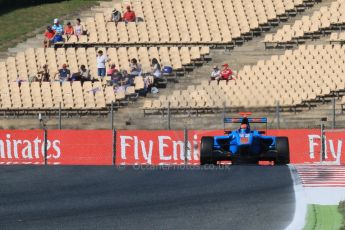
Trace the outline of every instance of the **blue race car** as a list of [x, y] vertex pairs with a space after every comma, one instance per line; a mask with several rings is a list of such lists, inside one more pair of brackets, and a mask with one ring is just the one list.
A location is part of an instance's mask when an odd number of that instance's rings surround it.
[[257, 163], [260, 161], [272, 161], [276, 164], [287, 164], [290, 162], [289, 153], [289, 143], [287, 137], [264, 136], [264, 132], [250, 129], [250, 123], [265, 123], [267, 126], [267, 118], [248, 118], [249, 113], [244, 113], [242, 118], [224, 118], [224, 123], [240, 123], [241, 125], [238, 130], [226, 131], [224, 136], [205, 136], [201, 138], [200, 159], [201, 165], [208, 164], [217, 164], [218, 161], [232, 161], [232, 163]]

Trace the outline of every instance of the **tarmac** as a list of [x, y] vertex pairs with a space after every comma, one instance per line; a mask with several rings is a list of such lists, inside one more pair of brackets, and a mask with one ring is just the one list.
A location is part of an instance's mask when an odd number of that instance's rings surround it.
[[98, 167], [86, 166], [82, 167], [72, 166], [0, 166], [0, 229], [109, 229], [264, 229], [284, 229], [292, 221], [295, 205], [295, 200], [292, 181], [289, 168], [285, 166], [263, 166], [239, 165], [239, 166], [177, 167], [164, 166], [160, 167]]

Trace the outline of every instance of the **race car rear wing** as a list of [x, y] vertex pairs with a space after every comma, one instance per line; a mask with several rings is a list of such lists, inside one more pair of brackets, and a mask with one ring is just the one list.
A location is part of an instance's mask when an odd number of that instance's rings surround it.
[[266, 126], [266, 131], [259, 131], [260, 134], [265, 134], [267, 131], [267, 125], [268, 121], [267, 118], [245, 118], [241, 117], [243, 118], [224, 118], [224, 130], [225, 134], [227, 134], [231, 132], [231, 130], [226, 130], [225, 128], [225, 124], [228, 123], [242, 123], [244, 119], [247, 119], [248, 123], [258, 123], [265, 124]]
[[[267, 118], [247, 118], [249, 123], [262, 123], [267, 124]], [[224, 118], [224, 123], [242, 123], [242, 122], [244, 118]]]

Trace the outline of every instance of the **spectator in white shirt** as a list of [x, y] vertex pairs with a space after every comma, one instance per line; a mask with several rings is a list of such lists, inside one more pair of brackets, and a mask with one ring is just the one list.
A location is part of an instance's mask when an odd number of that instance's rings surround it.
[[137, 76], [141, 76], [141, 70], [142, 72], [141, 65], [142, 64], [139, 64], [136, 58], [132, 58], [130, 61], [129, 59], [130, 63], [130, 75], [134, 76], [133, 77]]
[[121, 12], [116, 9], [114, 9], [111, 14], [111, 20], [109, 20], [115, 22], [116, 27], [118, 23], [119, 22], [123, 19], [122, 18]]
[[210, 77], [210, 81], [209, 82], [213, 80], [217, 80], [219, 79], [221, 75], [221, 71], [219, 70], [218, 66], [215, 65], [213, 68], [213, 72], [212, 70]]
[[156, 58], [153, 58], [151, 64], [152, 75], [156, 78], [160, 78], [162, 73], [161, 72], [161, 67]]
[[81, 20], [78, 18], [76, 19], [77, 23], [74, 29], [75, 31], [75, 35], [76, 35], [78, 40], [79, 40], [80, 36], [84, 35], [84, 28], [82, 24], [81, 25]]
[[101, 80], [106, 76], [106, 62], [110, 61], [110, 59], [108, 59], [104, 54], [103, 56], [103, 51], [101, 50], [98, 51], [97, 60], [98, 76]]

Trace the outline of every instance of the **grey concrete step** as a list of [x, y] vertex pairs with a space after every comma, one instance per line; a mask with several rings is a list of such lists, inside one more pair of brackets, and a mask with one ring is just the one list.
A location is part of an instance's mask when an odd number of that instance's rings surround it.
[[12, 55], [18, 52], [20, 50], [17, 48], [8, 48], [8, 51], [9, 55]]
[[9, 55], [8, 56], [8, 52], [0, 52], [0, 62], [2, 62], [6, 61], [6, 59]]
[[36, 37], [38, 39], [42, 39], [43, 40], [44, 39], [44, 35], [42, 34], [37, 34]]
[[113, 7], [116, 2], [118, 3], [122, 1], [105, 1], [107, 2], [103, 1], [99, 3], [99, 7], [106, 8], [111, 7], [109, 8]]

